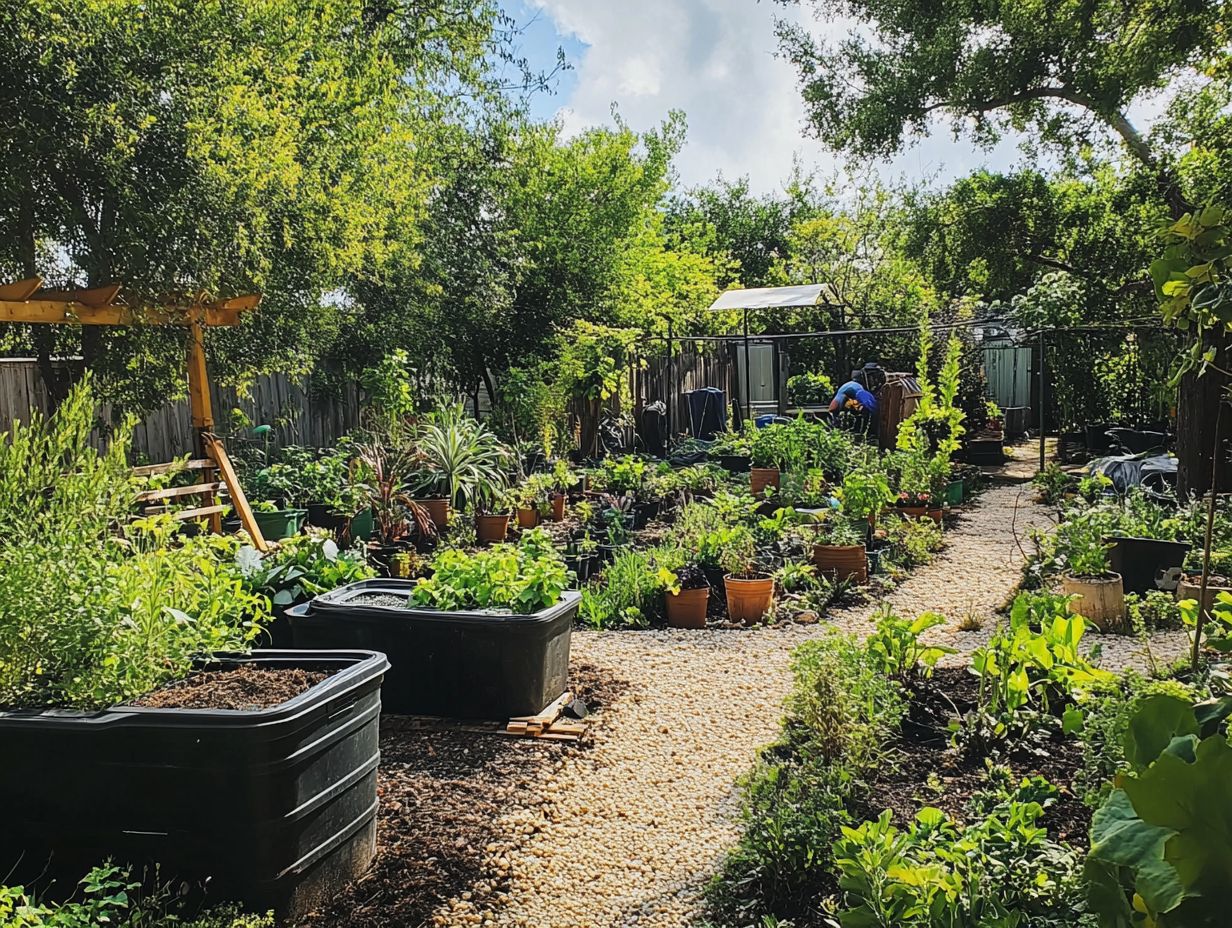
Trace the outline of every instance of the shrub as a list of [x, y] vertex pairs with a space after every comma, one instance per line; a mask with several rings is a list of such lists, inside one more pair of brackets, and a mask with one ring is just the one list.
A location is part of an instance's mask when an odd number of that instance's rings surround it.
[[30, 707], [63, 706], [94, 709], [126, 701], [185, 674], [200, 655], [216, 650], [243, 650], [254, 637], [266, 612], [265, 598], [248, 592], [233, 560], [234, 542], [206, 534], [187, 539], [168, 515], [129, 522], [141, 484], [127, 465], [129, 432], [121, 427], [105, 453], [93, 450], [88, 440], [95, 421], [88, 382], [76, 387], [51, 420], [36, 415], [0, 438], [0, 662], [0, 705]]
[[568, 585], [568, 572], [561, 557], [546, 534], [539, 528], [525, 533], [518, 544], [498, 544], [485, 551], [468, 553], [455, 549], [445, 550], [434, 560], [432, 577], [420, 579], [410, 595], [415, 604], [448, 611], [471, 610], [493, 610], [527, 614], [555, 605]]
[[925, 565], [931, 562], [934, 554], [943, 544], [942, 528], [930, 519], [892, 519], [887, 527], [887, 536], [891, 559], [901, 567], [908, 568]]
[[806, 372], [790, 376], [787, 380], [787, 390], [792, 402], [798, 405], [817, 405], [828, 404], [834, 394], [834, 388], [832, 380], [825, 373], [813, 372]]
[[20, 886], [10, 887], [0, 886], [0, 924], [8, 928], [142, 928], [275, 928], [273, 915], [246, 915], [233, 905], [216, 908], [195, 917], [183, 917], [169, 887], [143, 894], [141, 883], [131, 879], [128, 871], [109, 865], [92, 869], [80, 882], [79, 899], [58, 904], [44, 904]]
[[1075, 905], [1077, 856], [1072, 849], [1049, 840], [1039, 821], [1057, 789], [1038, 779], [1024, 781], [1018, 790], [1002, 793], [987, 811], [980, 810], [968, 824], [959, 823], [937, 808], [923, 808], [904, 830], [893, 826], [888, 809], [876, 821], [867, 821], [854, 828], [844, 826], [833, 848], [846, 908], [840, 915], [840, 925], [888, 928], [949, 928], [953, 926], [1074, 925], [1081, 906]]

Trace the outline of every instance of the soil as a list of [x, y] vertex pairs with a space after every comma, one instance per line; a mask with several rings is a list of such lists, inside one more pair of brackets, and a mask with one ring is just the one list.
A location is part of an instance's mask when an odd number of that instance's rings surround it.
[[[497, 733], [425, 725], [415, 718], [386, 715], [381, 719], [377, 858], [366, 874], [323, 908], [300, 922], [297, 928], [413, 928], [432, 923], [433, 913], [452, 898], [461, 896], [476, 903], [495, 899], [509, 887], [509, 872], [484, 872], [491, 845], [506, 843], [501, 820], [516, 808], [534, 806], [542, 801], [542, 782], [568, 754], [589, 751], [590, 742], [566, 743], [507, 737]], [[614, 703], [627, 685], [590, 664], [572, 666], [569, 688], [593, 712]]]
[[329, 673], [292, 668], [265, 668], [248, 665], [242, 665], [231, 669], [202, 671], [182, 681], [178, 681], [135, 700], [129, 705], [156, 708], [256, 710], [278, 706], [301, 694], [328, 677]]
[[[883, 765], [868, 784], [865, 800], [855, 812], [859, 818], [874, 818], [886, 808], [893, 811], [896, 824], [907, 825], [923, 805], [934, 806], [959, 821], [966, 821], [968, 803], [975, 794], [989, 787], [984, 757], [961, 752], [951, 746], [950, 720], [976, 707], [978, 681], [965, 668], [940, 667], [931, 679], [918, 681], [911, 688], [909, 708], [900, 737], [889, 746], [896, 756], [895, 762]], [[1041, 822], [1052, 838], [1078, 845], [1084, 844], [1089, 831], [1091, 812], [1071, 787], [1083, 761], [1078, 740], [1057, 736], [1039, 744], [1025, 745], [993, 760], [1011, 770], [1015, 780], [1040, 774], [1060, 791], [1056, 802], [1046, 810]]]

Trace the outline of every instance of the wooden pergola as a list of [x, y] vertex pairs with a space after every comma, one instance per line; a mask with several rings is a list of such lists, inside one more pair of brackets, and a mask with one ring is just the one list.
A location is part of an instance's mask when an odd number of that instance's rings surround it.
[[[223, 444], [216, 434], [204, 347], [204, 329], [212, 327], [239, 325], [243, 313], [254, 310], [260, 302], [260, 295], [246, 295], [225, 299], [214, 299], [205, 293], [157, 301], [157, 305], [131, 304], [120, 301], [121, 283], [86, 289], [67, 290], [43, 289], [41, 277], [36, 277], [0, 285], [0, 323], [119, 326], [136, 325], [175, 325], [187, 330], [187, 368], [190, 412], [194, 435], [194, 454], [186, 467], [200, 476], [194, 485], [147, 491], [141, 498], [149, 511], [166, 511], [176, 499], [199, 497], [199, 506], [174, 512], [180, 520], [207, 518], [212, 530], [220, 533], [223, 508], [216, 496], [225, 487], [241, 523], [261, 552], [268, 549]], [[175, 465], [169, 463], [135, 467], [135, 473], [146, 476], [169, 472]]]

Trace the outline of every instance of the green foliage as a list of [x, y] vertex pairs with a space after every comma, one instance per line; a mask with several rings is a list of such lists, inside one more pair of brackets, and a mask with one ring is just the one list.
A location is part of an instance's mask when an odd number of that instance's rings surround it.
[[1045, 782], [1027, 780], [966, 825], [935, 808], [922, 808], [905, 830], [894, 826], [888, 809], [876, 820], [844, 828], [833, 848], [845, 904], [838, 923], [846, 928], [978, 928], [1027, 924], [1072, 925], [1079, 908], [1074, 902], [1076, 853], [1050, 840], [1040, 822], [1048, 805], [1055, 801], [1056, 789]]
[[835, 388], [831, 379], [823, 373], [817, 372], [805, 372], [788, 377], [786, 385], [790, 401], [797, 405], [827, 405], [834, 394]]
[[1181, 926], [1222, 924], [1231, 898], [1227, 876], [1232, 838], [1232, 811], [1226, 786], [1232, 774], [1232, 750], [1221, 724], [1231, 709], [1228, 699], [1200, 706], [1171, 695], [1151, 695], [1142, 700], [1130, 722], [1125, 741], [1126, 754], [1135, 772], [1123, 775], [1094, 818], [1086, 870], [1089, 903], [1106, 928], [1128, 928], [1139, 925]]
[[1037, 490], [1041, 501], [1048, 504], [1056, 504], [1061, 502], [1067, 493], [1076, 491], [1076, 483], [1072, 477], [1064, 471], [1054, 462], [1049, 462], [1047, 466], [1032, 479], [1032, 486]]
[[115, 866], [94, 867], [79, 883], [80, 899], [57, 904], [41, 903], [21, 886], [10, 887], [0, 886], [0, 923], [7, 928], [97, 928], [104, 925], [110, 928], [275, 928], [273, 915], [244, 915], [236, 907], [224, 906], [191, 918], [179, 915], [170, 890], [162, 890], [143, 895], [141, 882], [132, 881], [127, 871]]
[[853, 519], [866, 519], [875, 518], [894, 498], [887, 476], [882, 470], [865, 467], [848, 473], [843, 478], [840, 497], [840, 501], [843, 512]]
[[942, 528], [930, 519], [913, 519], [901, 518], [891, 520], [887, 528], [887, 538], [892, 560], [905, 568], [925, 565], [931, 562], [936, 551], [940, 549], [943, 543]]
[[362, 549], [341, 551], [328, 532], [310, 531], [284, 540], [268, 554], [262, 555], [251, 547], [241, 547], [234, 558], [247, 590], [267, 597], [274, 606], [283, 607], [306, 601], [311, 598], [344, 585], [376, 576], [375, 570], [370, 567]]
[[414, 373], [408, 353], [402, 349], [395, 349], [375, 364], [363, 369], [357, 379], [365, 394], [368, 415], [386, 429], [396, 428], [397, 424], [409, 419], [417, 411], [418, 399], [413, 380]]
[[[960, 738], [970, 749], [986, 754], [1007, 742], [1015, 742], [1051, 725], [1057, 716], [1066, 731], [1081, 729], [1083, 715], [1071, 704], [1074, 699], [1109, 678], [1109, 674], [1094, 667], [1080, 652], [1080, 644], [1086, 629], [1082, 616], [1066, 613], [1063, 600], [1055, 605], [1052, 617], [1042, 616], [1019, 604], [1011, 613], [1009, 628], [998, 631], [984, 648], [977, 649], [972, 655], [971, 670], [979, 679], [978, 706], [961, 721]], [[1033, 621], [1039, 622], [1039, 632], [1032, 630]]]
[[875, 632], [870, 636], [866, 645], [870, 662], [887, 676], [903, 681], [917, 676], [930, 677], [937, 662], [945, 655], [956, 653], [953, 648], [924, 644], [919, 638], [928, 630], [945, 624], [945, 616], [932, 612], [921, 613], [915, 620], [904, 619], [894, 614], [887, 604], [879, 613]]
[[793, 687], [786, 705], [783, 739], [760, 757], [758, 764], [742, 784], [744, 833], [708, 890], [709, 902], [726, 924], [771, 924], [775, 914], [828, 882], [832, 866], [831, 845], [850, 818], [845, 804], [860, 788], [860, 777], [885, 758], [885, 744], [898, 728], [906, 707], [898, 684], [876, 669], [856, 637], [834, 634], [800, 645], [792, 654]]
[[517, 545], [497, 544], [486, 550], [468, 554], [455, 548], [444, 551], [433, 560], [433, 576], [419, 579], [410, 599], [417, 605], [448, 611], [479, 610], [529, 614], [556, 604], [567, 587], [569, 575], [550, 538], [539, 528], [524, 533]]
[[[496, 9], [468, 2], [390, 3], [378, 16], [361, 0], [254, 0], [210, 5], [174, 2], [40, 0], [5, 7], [0, 19], [0, 85], [8, 89], [4, 160], [13, 167], [0, 182], [0, 255], [10, 271], [25, 250], [61, 255], [62, 281], [98, 285], [122, 279], [137, 303], [169, 293], [265, 294], [262, 312], [239, 328], [211, 339], [216, 370], [241, 381], [274, 368], [301, 368], [341, 330], [345, 313], [326, 293], [409, 255], [432, 189], [436, 137], [467, 97], [487, 95], [487, 55], [495, 52]], [[83, 353], [110, 395], [144, 409], [183, 389], [182, 331], [135, 327], [57, 333], [59, 355]]]
[[1223, 206], [1212, 204], [1203, 209], [1183, 216], [1169, 227], [1166, 234], [1168, 245], [1164, 256], [1151, 263], [1150, 271], [1164, 321], [1178, 328], [1196, 333], [1188, 350], [1182, 354], [1173, 382], [1178, 382], [1181, 375], [1192, 370], [1202, 372], [1217, 360], [1218, 349], [1209, 343], [1208, 334], [1226, 332], [1232, 325], [1232, 238], [1229, 233], [1228, 212]]
[[1125, 595], [1125, 604], [1131, 627], [1136, 630], [1155, 631], [1174, 630], [1183, 627], [1182, 613], [1173, 594], [1160, 590], [1152, 590], [1142, 595], [1130, 593]]
[[928, 116], [936, 110], [949, 117], [957, 131], [971, 131], [978, 143], [990, 144], [1010, 125], [1073, 152], [1090, 143], [1089, 119], [1096, 119], [1119, 134], [1136, 157], [1149, 164], [1155, 157], [1123, 113], [1140, 94], [1160, 88], [1174, 74], [1186, 68], [1201, 69], [1208, 56], [1220, 48], [1223, 4], [1193, 4], [1172, 0], [1161, 6], [1141, 0], [1130, 3], [1101, 2], [1080, 8], [1053, 9], [1043, 17], [1035, 7], [1006, 3], [992, 7], [934, 6], [909, 0], [887, 3], [810, 0], [818, 18], [852, 17], [859, 31], [834, 45], [816, 38], [802, 25], [780, 25], [781, 49], [800, 71], [803, 93], [815, 130], [829, 144], [862, 155], [888, 155], [897, 151], [915, 131], [926, 129]]
[[444, 496], [457, 510], [469, 505], [481, 508], [493, 504], [506, 488], [508, 469], [511, 463], [510, 453], [492, 431], [466, 413], [461, 403], [440, 406], [416, 434], [416, 445], [425, 466], [415, 485], [419, 494]]
[[51, 420], [35, 415], [0, 438], [0, 613], [0, 706], [101, 708], [135, 697], [187, 672], [199, 656], [217, 650], [244, 650], [267, 612], [264, 598], [247, 591], [233, 560], [235, 542], [206, 534], [185, 538], [169, 515], [129, 521], [141, 486], [127, 466], [128, 431], [114, 434], [109, 450], [100, 454], [89, 445], [94, 410], [88, 383], [76, 388]]
[[1147, 678], [1133, 672], [1112, 677], [1096, 685], [1082, 702], [1084, 721], [1082, 732], [1083, 754], [1083, 768], [1076, 780], [1083, 799], [1088, 805], [1098, 806], [1107, 796], [1117, 775], [1131, 769], [1125, 751], [1131, 721], [1146, 699], [1155, 695], [1165, 695], [1192, 702], [1195, 695], [1194, 687], [1176, 680]]

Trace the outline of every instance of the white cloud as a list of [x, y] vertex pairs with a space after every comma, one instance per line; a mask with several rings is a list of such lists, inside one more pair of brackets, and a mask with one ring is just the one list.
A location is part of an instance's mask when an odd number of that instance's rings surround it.
[[[659, 125], [670, 109], [684, 110], [688, 121], [688, 143], [675, 164], [685, 186], [706, 182], [720, 172], [729, 179], [747, 175], [756, 192], [780, 189], [798, 155], [804, 166], [826, 175], [845, 162], [809, 136], [795, 69], [776, 55], [775, 15], [794, 18], [818, 38], [834, 40], [849, 32], [851, 21], [817, 21], [807, 6], [786, 6], [750, 0], [527, 0], [530, 5], [544, 10], [560, 36], [571, 37], [587, 46], [576, 61], [571, 90], [559, 113], [567, 133], [609, 122], [613, 103], [629, 126], [642, 131]], [[968, 137], [954, 138], [948, 122], [938, 119], [927, 137], [917, 140], [888, 163], [868, 165], [886, 178], [950, 180], [983, 166], [1004, 170], [1023, 160], [1015, 136], [1009, 135], [988, 152], [973, 145]], [[1162, 106], [1158, 101], [1142, 101], [1129, 112], [1148, 123]]]

